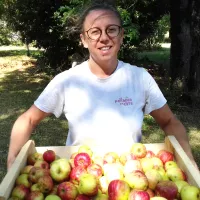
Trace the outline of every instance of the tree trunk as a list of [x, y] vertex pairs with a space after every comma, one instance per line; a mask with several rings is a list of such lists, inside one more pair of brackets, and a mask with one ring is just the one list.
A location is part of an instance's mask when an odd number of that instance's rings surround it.
[[171, 49], [170, 66], [172, 82], [172, 85], [177, 79], [181, 80], [183, 84], [183, 88], [184, 92], [188, 93], [187, 85], [187, 81], [189, 74], [190, 69], [191, 47], [192, 43], [190, 25], [190, 16], [191, 5], [190, 0], [171, 0], [170, 16], [171, 26], [170, 34], [171, 38]]
[[30, 56], [29, 44], [28, 39], [25, 39], [25, 43], [27, 51], [27, 56]]

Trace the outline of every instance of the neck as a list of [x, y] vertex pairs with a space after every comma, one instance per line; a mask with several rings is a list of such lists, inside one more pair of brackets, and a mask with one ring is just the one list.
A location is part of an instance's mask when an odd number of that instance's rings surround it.
[[107, 61], [99, 63], [94, 60], [90, 57], [88, 62], [89, 66], [90, 69], [93, 74], [100, 78], [105, 78], [111, 75], [116, 69], [118, 64], [118, 60], [117, 59], [109, 61]]

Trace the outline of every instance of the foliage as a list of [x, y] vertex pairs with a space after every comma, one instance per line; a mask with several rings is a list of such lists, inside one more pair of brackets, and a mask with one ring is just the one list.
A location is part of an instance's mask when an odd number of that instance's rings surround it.
[[[56, 0], [7, 0], [5, 4], [7, 20], [9, 24], [15, 31], [19, 31], [24, 42], [28, 44], [34, 41], [36, 46], [44, 49], [44, 56], [38, 60], [39, 63], [58, 70], [62, 70], [70, 67], [75, 55], [76, 59], [78, 57], [79, 61], [84, 59], [87, 55], [86, 50], [80, 45], [79, 34], [76, 27], [77, 25], [77, 20], [85, 6], [92, 1], [88, 0], [72, 0], [68, 1]], [[125, 59], [130, 60], [130, 55], [134, 57], [133, 46], [137, 46], [147, 39], [155, 35], [158, 31], [157, 29], [159, 21], [168, 9], [168, 0], [155, 0], [151, 1], [143, 0], [137, 1], [139, 0], [132, 1], [128, 0], [120, 1], [110, 1], [110, 3], [116, 4], [122, 16], [125, 33], [124, 44], [120, 53], [120, 57]], [[99, 0], [95, 2], [104, 2]]]

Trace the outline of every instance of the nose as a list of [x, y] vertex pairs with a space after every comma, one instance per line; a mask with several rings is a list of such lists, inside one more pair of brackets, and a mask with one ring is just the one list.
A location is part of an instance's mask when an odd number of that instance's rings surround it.
[[108, 41], [110, 39], [105, 30], [103, 31], [102, 32], [102, 33], [99, 39], [101, 41]]

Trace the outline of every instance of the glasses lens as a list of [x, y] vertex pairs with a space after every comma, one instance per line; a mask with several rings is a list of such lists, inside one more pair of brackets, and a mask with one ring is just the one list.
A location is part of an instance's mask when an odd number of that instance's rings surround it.
[[87, 32], [89, 37], [90, 38], [93, 40], [97, 40], [100, 36], [101, 34], [101, 30], [97, 28], [92, 28]]
[[111, 37], [115, 37], [119, 35], [120, 31], [120, 27], [116, 25], [112, 25], [108, 27], [107, 27], [106, 31], [107, 35]]

